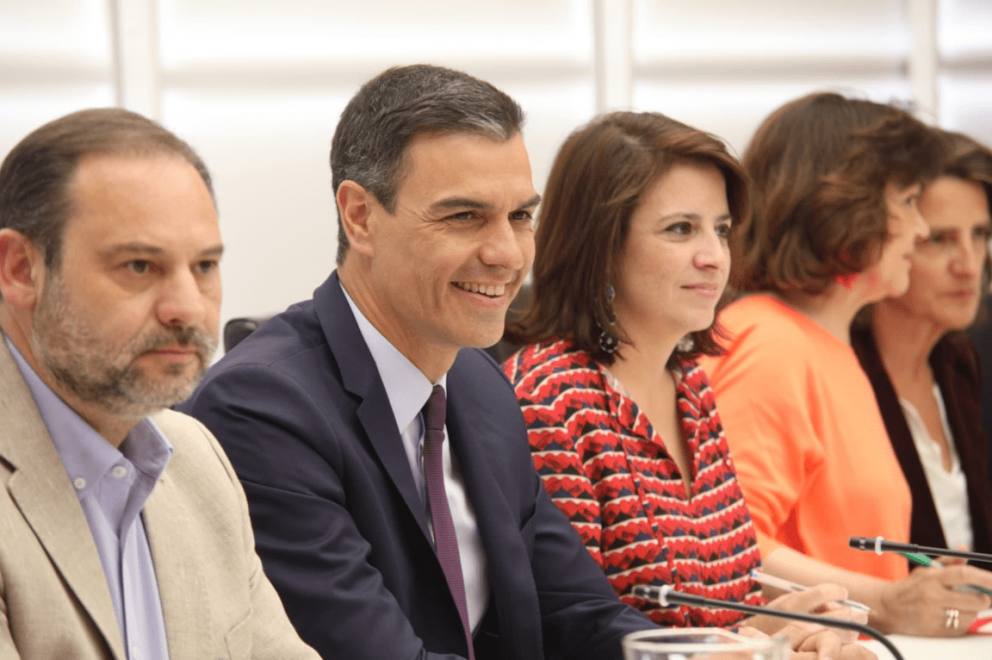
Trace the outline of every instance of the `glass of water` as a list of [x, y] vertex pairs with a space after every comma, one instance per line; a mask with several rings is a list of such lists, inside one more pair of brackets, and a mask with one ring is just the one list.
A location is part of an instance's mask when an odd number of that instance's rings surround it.
[[787, 640], [783, 637], [761, 638], [745, 637], [720, 628], [684, 628], [680, 629], [649, 630], [627, 634], [622, 640], [624, 660], [786, 660], [789, 648]]

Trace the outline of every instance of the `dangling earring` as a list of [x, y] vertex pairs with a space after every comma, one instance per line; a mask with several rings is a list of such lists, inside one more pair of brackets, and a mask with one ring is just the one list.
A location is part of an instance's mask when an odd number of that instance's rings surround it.
[[687, 353], [691, 351], [694, 347], [694, 342], [693, 338], [691, 334], [687, 334], [678, 341], [676, 346], [676, 350], [681, 353]]
[[[603, 328], [597, 320], [596, 324], [602, 331], [598, 341], [600, 349], [605, 353], [611, 355], [619, 348], [619, 341], [609, 332], [607, 328]], [[615, 317], [613, 313], [612, 306], [615, 296], [615, 292], [614, 288], [611, 284], [607, 284], [604, 291], [608, 312], [610, 318], [609, 325], [611, 328], [615, 323]]]
[[598, 343], [601, 350], [607, 354], [613, 354], [618, 348], [619, 344], [617, 340], [605, 330], [603, 330], [599, 338]]

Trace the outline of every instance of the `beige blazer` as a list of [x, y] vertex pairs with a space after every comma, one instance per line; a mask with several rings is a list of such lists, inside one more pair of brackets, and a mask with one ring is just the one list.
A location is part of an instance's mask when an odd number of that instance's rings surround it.
[[[212, 435], [194, 419], [168, 410], [152, 416], [176, 451], [143, 511], [161, 597], [170, 660], [315, 659], [318, 655], [298, 638], [256, 555], [245, 496], [229, 462]], [[126, 660], [108, 585], [86, 518], [28, 389], [0, 333], [0, 658], [31, 660]]]

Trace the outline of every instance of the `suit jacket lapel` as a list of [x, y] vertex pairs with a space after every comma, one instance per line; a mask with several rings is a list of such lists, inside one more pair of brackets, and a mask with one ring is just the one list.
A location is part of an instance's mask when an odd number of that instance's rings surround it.
[[144, 506], [143, 517], [153, 560], [165, 627], [170, 660], [198, 660], [205, 649], [210, 648], [212, 625], [207, 595], [204, 591], [205, 579], [202, 573], [203, 568], [194, 558], [202, 556], [202, 549], [195, 546], [196, 540], [183, 532], [193, 527], [188, 523], [189, 515], [184, 498], [167, 467]]
[[8, 491], [71, 591], [97, 626], [116, 658], [124, 658], [123, 645], [113, 605], [101, 562], [86, 519], [76, 495], [39, 413], [30, 391], [23, 379], [0, 333], [0, 417], [3, 421], [0, 437], [0, 455], [14, 467], [14, 473], [8, 481]]
[[[462, 474], [467, 494], [475, 512], [479, 534], [486, 553], [486, 572], [492, 597], [496, 604], [500, 622], [501, 647], [512, 649], [541, 649], [543, 644], [537, 587], [530, 569], [530, 558], [520, 533], [520, 515], [511, 506], [506, 497], [507, 484], [500, 484], [489, 466], [504, 463], [505, 457], [501, 451], [506, 442], [505, 431], [496, 416], [484, 414], [491, 406], [486, 393], [473, 386], [473, 371], [460, 365], [463, 354], [448, 373], [448, 409], [446, 422], [452, 451]], [[505, 638], [511, 630], [514, 638]], [[512, 652], [505, 657], [515, 657]]]
[[340, 369], [344, 388], [359, 400], [357, 416], [376, 454], [426, 538], [430, 539], [422, 501], [413, 478], [400, 435], [383, 383], [342, 290], [336, 272], [314, 293], [315, 309], [331, 350]]

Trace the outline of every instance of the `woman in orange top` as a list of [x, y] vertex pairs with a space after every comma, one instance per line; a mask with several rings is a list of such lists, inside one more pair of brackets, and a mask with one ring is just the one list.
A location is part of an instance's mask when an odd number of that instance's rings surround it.
[[861, 307], [907, 290], [910, 253], [928, 230], [915, 204], [946, 147], [942, 138], [907, 113], [890, 106], [828, 94], [813, 94], [786, 104], [762, 123], [742, 161], [754, 185], [754, 210], [735, 235], [733, 283], [749, 295], [727, 308], [719, 319], [730, 335], [727, 355], [703, 362], [712, 382], [745, 497], [753, 517], [766, 571], [806, 584], [837, 582], [872, 608], [870, 623], [884, 631], [929, 635], [962, 635], [979, 610], [990, 605], [987, 597], [952, 590], [954, 584], [975, 583], [992, 589], [992, 575], [967, 566], [917, 570], [910, 576], [905, 559], [849, 550], [848, 537], [880, 535], [896, 541], [908, 541], [912, 497], [889, 442], [870, 384], [850, 346], [850, 323]]

